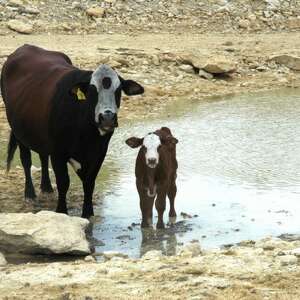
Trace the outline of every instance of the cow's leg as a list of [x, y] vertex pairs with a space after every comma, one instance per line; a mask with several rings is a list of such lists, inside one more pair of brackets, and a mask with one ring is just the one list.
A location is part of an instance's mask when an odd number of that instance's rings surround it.
[[22, 165], [24, 169], [25, 177], [25, 200], [33, 200], [37, 197], [36, 196], [35, 190], [32, 182], [31, 171], [32, 160], [31, 159], [31, 154], [30, 149], [26, 147], [20, 143], [18, 143], [20, 151], [20, 157]]
[[91, 178], [83, 180], [84, 199], [84, 201], [82, 211], [82, 218], [87, 218], [87, 219], [94, 215], [92, 199], [93, 197], [93, 193], [95, 185], [95, 179], [93, 175], [93, 178]]
[[170, 207], [169, 216], [170, 218], [174, 218], [178, 215], [176, 213], [174, 204], [177, 191], [177, 187], [175, 182], [173, 182], [170, 186], [168, 192], [168, 196], [170, 203]]
[[49, 175], [48, 164], [48, 159], [49, 161], [48, 155], [44, 155], [40, 154], [39, 157], [40, 157], [41, 165], [41, 172], [42, 170], [41, 179], [41, 184], [40, 186], [42, 193], [51, 193], [53, 192], [53, 188], [52, 188], [50, 179]]
[[163, 186], [158, 189], [158, 193], [157, 198], [155, 202], [155, 205], [158, 213], [158, 217], [157, 228], [160, 229], [164, 228], [163, 216], [166, 206], [166, 198], [167, 190], [165, 186]]
[[56, 212], [68, 214], [66, 200], [66, 196], [70, 183], [69, 174], [68, 176], [67, 160], [59, 156], [52, 155], [51, 157], [51, 161], [53, 169], [55, 174], [57, 187], [58, 195], [58, 202], [56, 210]]

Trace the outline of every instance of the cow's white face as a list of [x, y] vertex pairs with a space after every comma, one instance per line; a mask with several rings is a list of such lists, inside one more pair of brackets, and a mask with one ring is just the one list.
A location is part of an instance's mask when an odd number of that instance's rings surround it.
[[118, 110], [120, 106], [121, 94], [121, 82], [117, 73], [111, 68], [105, 64], [98, 67], [93, 73], [91, 79], [90, 84], [95, 86], [97, 90], [98, 95], [98, 99], [95, 108], [95, 121], [98, 125], [98, 129], [101, 135], [104, 135], [108, 132], [112, 131], [117, 125], [117, 116]]
[[158, 148], [160, 147], [161, 143], [159, 136], [153, 133], [151, 133], [144, 137], [143, 141], [143, 145], [145, 148], [146, 149], [145, 156], [147, 166], [151, 168], [155, 168], [158, 165], [159, 161], [159, 153]]

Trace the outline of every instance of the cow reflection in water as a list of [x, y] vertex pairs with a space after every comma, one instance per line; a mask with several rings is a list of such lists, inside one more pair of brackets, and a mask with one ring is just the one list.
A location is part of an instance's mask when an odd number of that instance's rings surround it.
[[152, 228], [141, 229], [142, 239], [142, 241], [140, 249], [140, 257], [142, 257], [145, 253], [149, 251], [156, 250], [160, 251], [165, 255], [175, 255], [176, 253], [177, 240], [175, 231], [174, 231], [172, 227], [165, 230], [155, 230]]

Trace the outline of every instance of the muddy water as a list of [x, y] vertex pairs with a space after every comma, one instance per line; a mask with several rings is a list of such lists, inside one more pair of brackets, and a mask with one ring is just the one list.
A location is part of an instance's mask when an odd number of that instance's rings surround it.
[[[93, 221], [92, 240], [97, 252], [111, 250], [123, 252], [135, 258], [152, 249], [162, 250], [166, 254], [174, 254], [180, 245], [198, 239], [203, 246], [208, 248], [237, 242], [247, 239], [257, 239], [267, 235], [278, 235], [282, 233], [300, 233], [300, 219], [298, 215], [300, 209], [300, 136], [300, 90], [282, 90], [282, 91], [245, 95], [197, 102], [179, 101], [166, 109], [165, 113], [158, 119], [141, 120], [137, 122], [122, 122], [115, 134], [110, 145], [110, 149], [103, 168], [98, 176], [95, 196], [96, 216]], [[139, 201], [135, 186], [134, 167], [137, 151], [128, 147], [124, 142], [129, 137], [133, 135], [140, 137], [162, 126], [169, 126], [179, 141], [178, 152], [179, 169], [177, 182], [178, 190], [176, 205], [178, 217], [175, 226], [160, 230], [141, 230], [139, 225], [140, 221]], [[81, 210], [76, 204], [71, 213], [79, 215]], [[77, 179], [75, 185], [79, 185]]]

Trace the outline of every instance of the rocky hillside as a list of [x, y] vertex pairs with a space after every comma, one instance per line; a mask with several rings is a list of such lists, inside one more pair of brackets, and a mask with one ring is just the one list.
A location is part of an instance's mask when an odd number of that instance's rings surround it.
[[51, 0], [47, 1], [33, 0], [0, 0], [0, 35], [9, 34], [12, 30], [27, 34], [32, 33], [58, 32], [67, 33], [97, 33], [106, 32], [127, 33], [139, 31], [156, 32], [183, 32], [187, 30], [199, 33], [214, 32], [258, 32], [281, 31], [295, 31], [300, 30], [300, 1], [296, 0], [174, 0], [105, 0], [101, 1], [89, 0], [78, 1], [62, 0]]

